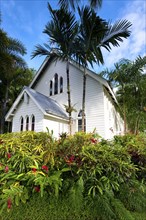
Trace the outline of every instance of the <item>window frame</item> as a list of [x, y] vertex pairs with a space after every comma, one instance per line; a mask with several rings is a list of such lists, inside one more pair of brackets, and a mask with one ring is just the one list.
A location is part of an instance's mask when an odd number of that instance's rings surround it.
[[[78, 132], [82, 131], [82, 110], [80, 110], [78, 116]], [[86, 133], [86, 115], [84, 112], [84, 130]]]

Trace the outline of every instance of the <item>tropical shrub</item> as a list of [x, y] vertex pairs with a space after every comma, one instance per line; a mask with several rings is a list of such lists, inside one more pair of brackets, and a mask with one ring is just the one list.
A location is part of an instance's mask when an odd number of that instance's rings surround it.
[[[61, 134], [58, 141], [49, 133], [22, 132], [20, 133], [13, 133], [0, 135], [0, 203], [2, 220], [12, 219], [27, 220], [39, 219], [42, 220], [50, 219], [54, 220], [59, 219], [68, 220], [72, 219], [114, 220], [132, 220], [137, 219], [138, 215], [142, 220], [146, 219], [146, 165], [146, 138], [145, 134], [120, 136], [116, 136], [111, 142], [104, 140], [99, 141], [99, 136], [94, 133], [85, 134], [84, 132], [77, 133], [73, 136], [69, 136], [65, 133]], [[38, 210], [40, 214], [36, 214], [34, 209], [33, 216], [30, 217], [28, 213], [29, 207]], [[22, 214], [22, 206], [25, 209], [27, 214]], [[46, 204], [43, 208], [39, 204]], [[19, 217], [16, 217], [17, 213]]]

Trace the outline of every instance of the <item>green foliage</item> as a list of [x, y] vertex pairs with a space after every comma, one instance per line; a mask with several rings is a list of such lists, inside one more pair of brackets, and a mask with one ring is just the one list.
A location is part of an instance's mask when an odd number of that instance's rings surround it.
[[146, 134], [140, 133], [142, 134], [136, 135], [128, 134], [122, 137], [115, 136], [114, 144], [121, 144], [124, 150], [125, 149], [127, 151], [130, 157], [130, 159], [134, 165], [138, 167], [137, 174], [138, 178], [140, 179], [144, 179], [145, 183], [146, 181]]
[[[130, 60], [123, 59], [119, 62], [115, 64], [115, 66], [114, 70], [110, 71], [106, 70], [101, 73], [101, 75], [108, 79], [108, 80], [113, 86], [117, 88], [116, 96], [119, 104], [120, 104], [120, 111], [122, 114], [124, 119], [125, 127], [125, 133], [128, 129], [132, 132], [136, 134], [140, 131], [142, 132], [142, 131], [146, 130], [146, 105], [146, 75], [144, 71], [145, 71], [146, 61], [146, 56], [142, 57], [138, 56], [133, 62], [129, 61]], [[126, 130], [126, 128], [127, 123], [128, 124], [128, 128]]]
[[[26, 53], [26, 49], [22, 43], [18, 40], [14, 39], [9, 36], [0, 28], [0, 58], [1, 56], [0, 63], [0, 133], [4, 133], [5, 117], [5, 115], [8, 109], [8, 105], [12, 103], [17, 96], [20, 91], [20, 86], [21, 84], [21, 89], [23, 88], [24, 84], [22, 86], [22, 78], [24, 83], [30, 81], [27, 79], [28, 75], [31, 75], [31, 71], [27, 70], [27, 66], [22, 56]], [[16, 91], [17, 91], [17, 93], [15, 97], [12, 97], [14, 96]], [[17, 88], [19, 91], [18, 93]]]
[[[146, 205], [145, 201], [146, 195], [146, 185], [142, 183], [135, 181], [129, 185], [125, 184], [121, 185], [121, 189], [117, 196], [123, 203], [128, 210], [136, 212], [143, 212], [141, 211], [146, 210]], [[128, 191], [128, 195], [127, 193]]]
[[[20, 132], [22, 133], [13, 133], [0, 135], [0, 214], [3, 220], [11, 219], [28, 220], [38, 219], [43, 220], [50, 219], [54, 220], [59, 219], [67, 220], [71, 219], [92, 220], [137, 220], [136, 216], [139, 216], [139, 219], [145, 219], [146, 201], [146, 134], [119, 136], [115, 136], [114, 140], [110, 141], [99, 141], [99, 136], [94, 133], [85, 134], [84, 132], [76, 133], [73, 137], [66, 134], [61, 134], [59, 140], [54, 139], [51, 133]], [[30, 206], [34, 216], [29, 215]], [[27, 211], [22, 213], [22, 209]]]

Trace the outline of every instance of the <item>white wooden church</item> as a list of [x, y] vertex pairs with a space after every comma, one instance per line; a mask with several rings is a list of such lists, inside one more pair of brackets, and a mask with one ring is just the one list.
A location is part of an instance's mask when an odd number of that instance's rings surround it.
[[[58, 137], [63, 132], [69, 132], [68, 115], [65, 110], [64, 105], [68, 105], [67, 100], [66, 67], [66, 62], [60, 60], [56, 61], [51, 58], [46, 58], [29, 86], [30, 87], [24, 87], [5, 117], [6, 121], [12, 122], [12, 132], [15, 132], [29, 130], [33, 130], [37, 132], [49, 130], [53, 130], [54, 137]], [[123, 121], [119, 114], [116, 110], [115, 107], [118, 103], [112, 90], [106, 80], [89, 70], [87, 70], [86, 93], [85, 126], [86, 132], [92, 132], [94, 130], [105, 139], [110, 139], [115, 135], [123, 133]], [[74, 61], [70, 61], [70, 78], [71, 100], [72, 105], [74, 105], [76, 111], [72, 113], [72, 132], [74, 133], [81, 130], [82, 93], [83, 83], [83, 70], [82, 66], [77, 65]]]

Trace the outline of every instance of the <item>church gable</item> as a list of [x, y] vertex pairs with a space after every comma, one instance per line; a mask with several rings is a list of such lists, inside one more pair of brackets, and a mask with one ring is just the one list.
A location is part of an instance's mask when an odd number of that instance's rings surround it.
[[49, 97], [62, 94], [62, 93], [66, 93], [66, 63], [59, 60], [54, 61], [50, 60], [52, 61], [46, 63], [45, 65], [47, 65], [43, 68], [42, 72], [39, 72], [37, 77], [35, 77], [33, 81], [30, 85], [30, 87], [39, 92]]
[[32, 100], [29, 96], [28, 98], [29, 102], [25, 102], [25, 100], [23, 99], [15, 111], [13, 118], [12, 130], [13, 132], [29, 130], [41, 131], [43, 127], [42, 123], [43, 119], [43, 113], [41, 111]]

